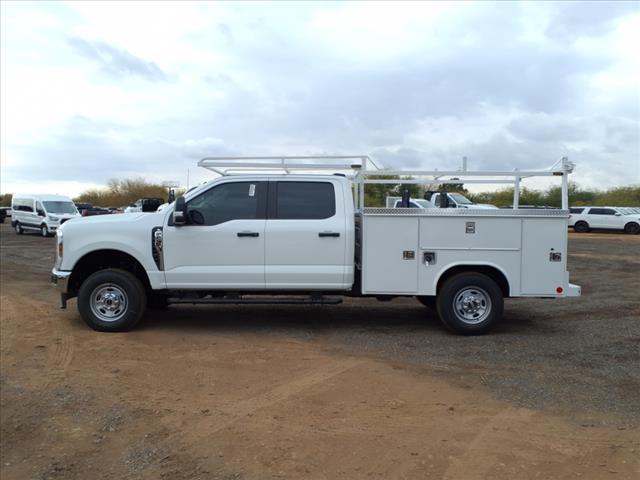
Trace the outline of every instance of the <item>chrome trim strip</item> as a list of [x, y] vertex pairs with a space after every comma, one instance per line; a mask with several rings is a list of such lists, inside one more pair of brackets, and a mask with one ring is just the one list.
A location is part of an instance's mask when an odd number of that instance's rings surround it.
[[430, 217], [440, 217], [444, 216], [451, 217], [568, 217], [570, 211], [558, 209], [478, 209], [430, 208], [424, 209], [408, 208], [364, 208], [364, 216], [407, 216]]

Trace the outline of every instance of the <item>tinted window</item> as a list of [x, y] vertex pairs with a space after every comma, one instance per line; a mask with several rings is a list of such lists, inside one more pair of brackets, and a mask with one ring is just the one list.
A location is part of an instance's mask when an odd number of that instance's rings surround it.
[[239, 182], [235, 183], [226, 183], [212, 188], [188, 202], [187, 209], [189, 223], [196, 225], [217, 225], [231, 220], [242, 219], [254, 219], [259, 218], [258, 205], [258, 189], [261, 185], [255, 182]]
[[275, 218], [284, 219], [323, 219], [331, 217], [335, 214], [335, 196], [333, 184], [326, 182], [278, 182], [276, 190], [276, 214]]
[[19, 211], [29, 212], [33, 212], [33, 201], [28, 199], [19, 199], [19, 198], [13, 200], [13, 209]]
[[[415, 202], [410, 200], [408, 208], [422, 208]], [[397, 208], [401, 208], [402, 206], [402, 200], [397, 200], [395, 206]]]
[[570, 208], [570, 213], [579, 214], [583, 212], [584, 210], [584, 208]]
[[600, 215], [614, 215], [615, 211], [611, 209], [601, 208], [594, 208], [590, 209], [589, 214]]

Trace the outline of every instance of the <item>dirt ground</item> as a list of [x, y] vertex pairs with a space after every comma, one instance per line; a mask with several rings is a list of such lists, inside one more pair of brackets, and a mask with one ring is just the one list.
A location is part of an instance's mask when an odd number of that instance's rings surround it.
[[0, 466], [2, 479], [443, 479], [640, 479], [640, 237], [614, 234], [570, 235], [570, 267], [573, 282], [583, 285], [582, 299], [507, 301], [504, 321], [491, 336], [459, 338], [442, 330], [432, 313], [410, 298], [386, 303], [354, 299], [336, 307], [174, 306], [160, 313], [149, 313], [136, 331], [122, 334], [95, 333], [83, 324], [72, 300], [67, 311], [56, 309], [57, 294], [48, 284], [54, 241], [33, 235], [16, 236], [5, 223], [0, 229], [0, 401], [1, 411]]

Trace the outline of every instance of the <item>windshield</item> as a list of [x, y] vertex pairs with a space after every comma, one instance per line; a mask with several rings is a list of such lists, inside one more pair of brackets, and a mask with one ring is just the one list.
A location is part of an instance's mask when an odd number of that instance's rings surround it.
[[414, 199], [413, 202], [414, 202], [420, 206], [422, 208], [429, 208], [433, 206], [428, 202], [428, 201], [420, 199]]
[[76, 207], [72, 202], [68, 201], [43, 201], [44, 207], [48, 213], [61, 214], [74, 214], [78, 213]]
[[452, 198], [459, 204], [472, 204], [472, 202], [468, 199], [462, 195], [457, 193], [451, 193], [450, 196]]

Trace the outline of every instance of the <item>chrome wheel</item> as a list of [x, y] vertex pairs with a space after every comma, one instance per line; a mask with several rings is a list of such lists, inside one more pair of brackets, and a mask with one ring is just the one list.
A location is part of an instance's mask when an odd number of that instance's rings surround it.
[[463, 322], [472, 325], [481, 323], [490, 315], [492, 307], [490, 296], [486, 291], [478, 287], [467, 287], [460, 291], [454, 298], [454, 311], [457, 318]]
[[113, 322], [118, 320], [124, 316], [127, 310], [128, 300], [127, 296], [123, 289], [117, 285], [113, 284], [102, 284], [94, 289], [90, 297], [90, 307], [93, 314], [102, 321], [107, 322]]

